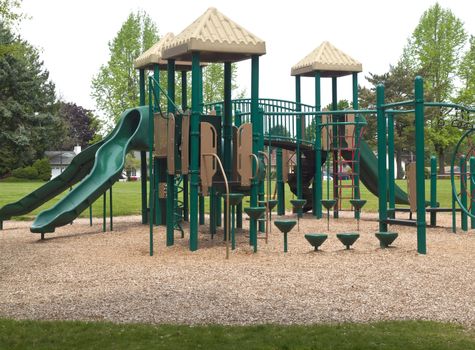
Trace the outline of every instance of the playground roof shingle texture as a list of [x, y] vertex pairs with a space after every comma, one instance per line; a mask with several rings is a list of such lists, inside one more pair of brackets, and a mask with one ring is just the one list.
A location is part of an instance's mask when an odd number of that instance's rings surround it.
[[[174, 39], [174, 33], [166, 33], [160, 40], [147, 50], [140, 55], [134, 62], [134, 68], [139, 69], [147, 69], [152, 70], [155, 64], [158, 64], [160, 69], [163, 70], [167, 69], [167, 61], [162, 59], [162, 51], [164, 46], [169, 43]], [[175, 69], [180, 71], [184, 71], [191, 70], [191, 62], [183, 61], [176, 61], [175, 64]]]
[[324, 41], [323, 43], [292, 67], [291, 74], [293, 76], [299, 75], [304, 76], [314, 76], [317, 71], [320, 71], [322, 77], [337, 77], [347, 75], [356, 72], [362, 72], [362, 64], [334, 46], [329, 41]]
[[[283, 254], [283, 237], [274, 226], [267, 245], [260, 238], [258, 254], [253, 253], [246, 237], [248, 222], [244, 221], [244, 232], [237, 232], [237, 248], [226, 262], [222, 230], [212, 241], [208, 225], [200, 226], [199, 251], [188, 251], [188, 227], [182, 240], [177, 232], [174, 247], [166, 247], [165, 227], [157, 227], [155, 231], [155, 256], [148, 256], [148, 225], [140, 225], [140, 216], [115, 218], [113, 232], [101, 233], [102, 221], [96, 218], [91, 228], [87, 219], [77, 219], [74, 224], [62, 227], [42, 241], [28, 230], [29, 222], [4, 222], [4, 230], [0, 231], [0, 317], [28, 319], [106, 320], [116, 322], [177, 323], [184, 324], [255, 324], [259, 323], [304, 324], [327, 322], [360, 322], [409, 319], [455, 322], [475, 327], [475, 232], [451, 234], [449, 215], [438, 214], [439, 224], [446, 226], [428, 230], [428, 255], [417, 255], [415, 227], [393, 227], [400, 234], [392, 249], [380, 249], [374, 234], [379, 226], [374, 214], [362, 213], [361, 237], [348, 252], [336, 238], [336, 233], [356, 230], [356, 222], [347, 211], [337, 220], [331, 219], [330, 232], [326, 232], [326, 222], [307, 215], [301, 220], [299, 233], [295, 227], [289, 234], [289, 253]], [[316, 230], [330, 234], [320, 252], [313, 252], [303, 235]]]
[[221, 13], [215, 8], [209, 8], [207, 11], [179, 34], [171, 42], [166, 44], [163, 50], [163, 59], [173, 58], [183, 60], [191, 60], [191, 56], [193, 52], [201, 52], [201, 61], [208, 62], [231, 62], [243, 60], [255, 55], [262, 55], [266, 53], [266, 46], [264, 41], [253, 34]]

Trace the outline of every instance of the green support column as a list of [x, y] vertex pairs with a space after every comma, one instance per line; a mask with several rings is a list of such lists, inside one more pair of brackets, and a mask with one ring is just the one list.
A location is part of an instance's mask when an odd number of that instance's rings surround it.
[[[189, 195], [188, 191], [189, 181], [188, 175], [183, 175], [183, 217], [184, 221], [188, 221], [189, 215]], [[182, 70], [181, 75], [181, 98], [182, 102], [181, 106], [184, 113], [188, 107], [187, 90], [187, 72]]]
[[[199, 109], [200, 113], [203, 113], [203, 69], [200, 65], [199, 74], [200, 75], [199, 82]], [[205, 223], [205, 209], [204, 211], [205, 205], [205, 200], [204, 196], [200, 195], [199, 198], [199, 225], [204, 225]]]
[[[260, 136], [258, 140], [259, 150], [261, 152], [264, 148], [264, 129], [263, 127], [264, 113], [263, 109], [259, 107], [258, 110], [258, 123], [260, 132]], [[264, 201], [265, 199], [265, 187], [264, 180], [259, 180], [259, 190], [258, 201]], [[259, 232], [264, 233], [265, 231], [265, 225], [266, 225], [265, 221], [260, 221], [258, 222]], [[262, 155], [258, 152], [258, 158], [262, 160]]]
[[423, 79], [418, 76], [415, 80], [415, 129], [416, 151], [416, 182], [417, 204], [417, 251], [421, 254], [426, 254], [426, 232], [425, 209], [425, 192], [424, 159], [424, 102]]
[[[470, 207], [470, 213], [474, 216], [475, 216], [475, 207], [474, 203], [475, 197], [474, 199], [475, 191], [475, 185], [473, 180], [475, 176], [475, 157], [471, 156], [470, 159], [470, 178], [469, 176], [470, 182], [470, 202], [471, 200]], [[475, 229], [475, 221], [474, 217], [472, 217], [471, 218], [471, 229]]]
[[[253, 55], [251, 65], [251, 122], [253, 126], [253, 141], [252, 152], [257, 155], [259, 154], [259, 139], [262, 137], [260, 128], [259, 117], [258, 94], [259, 84], [259, 58], [257, 55]], [[258, 204], [259, 182], [256, 178], [251, 181], [251, 191], [250, 206], [255, 208]], [[257, 221], [251, 217], [250, 222], [250, 241], [254, 248], [255, 253], [257, 250]], [[253, 161], [253, 175], [256, 170], [256, 165]]]
[[384, 103], [384, 85], [378, 84], [376, 91], [377, 126], [377, 134], [378, 166], [378, 178], [379, 182], [378, 191], [379, 195], [378, 199], [379, 207], [379, 232], [387, 232], [387, 225], [386, 221], [387, 217], [387, 184], [386, 161], [386, 121], [384, 108], [382, 106]]
[[90, 226], [92, 226], [92, 203], [89, 207], [89, 218]]
[[193, 52], [192, 57], [192, 102], [190, 128], [190, 172], [190, 250], [194, 251], [198, 249], [198, 201], [199, 171], [198, 167], [199, 161], [199, 143], [200, 112], [200, 108], [199, 104], [201, 99], [199, 95], [200, 91], [200, 52]]
[[[353, 167], [354, 173], [354, 199], [360, 199], [359, 174], [360, 170], [359, 157], [359, 151], [360, 139], [359, 141], [360, 133], [360, 127], [358, 123], [360, 122], [360, 117], [358, 113], [355, 116], [355, 123], [356, 121], [354, 140], [356, 146], [355, 154], [355, 158], [356, 162], [355, 162]], [[352, 86], [353, 98], [352, 105], [354, 110], [359, 110], [358, 97], [358, 73], [354, 72], [352, 75]], [[354, 211], [354, 216], [356, 219], [360, 219], [360, 211]]]
[[[148, 219], [147, 218], [147, 177], [146, 152], [142, 151], [140, 152], [141, 168], [141, 201], [142, 209], [141, 207], [142, 215], [142, 224], [146, 224]], [[145, 88], [145, 73], [144, 69], [139, 69], [139, 93], [140, 91], [139, 100], [139, 105], [143, 107], [146, 103]]]
[[[242, 200], [236, 207], [236, 228], [242, 228], [242, 217], [243, 207]], [[242, 116], [240, 110], [235, 110], [235, 117], [234, 122], [236, 127], [240, 127], [242, 124]]]
[[[460, 158], [460, 182], [461, 202], [463, 206], [463, 207], [467, 208], [467, 189], [468, 191], [467, 182], [467, 171], [466, 158], [464, 154]], [[468, 224], [467, 215], [462, 209], [461, 216], [461, 227], [463, 231], [467, 231], [468, 229]]]
[[[153, 153], [154, 131], [154, 120], [153, 91], [153, 81], [150, 77], [149, 82], [149, 123], [148, 127], [149, 157], [149, 171], [150, 187], [149, 196], [150, 214], [151, 212], [149, 223], [149, 252], [150, 256], [153, 256], [154, 242], [154, 222], [153, 217], [155, 200], [154, 199], [154, 194], [153, 190], [154, 178], [156, 175], [153, 171]], [[147, 172], [146, 171], [142, 173], [142, 177], [146, 177]]]
[[[430, 168], [430, 207], [432, 208], [436, 208], [437, 204], [437, 160], [435, 156], [431, 156], [430, 163], [431, 167]], [[430, 225], [432, 226], [436, 226], [436, 220], [437, 222], [436, 216], [437, 212], [430, 212]]]
[[109, 207], [110, 211], [109, 215], [110, 219], [110, 231], [113, 231], [113, 202], [112, 185], [109, 190]]
[[[170, 174], [167, 168], [167, 196], [166, 207], [167, 217], [167, 246], [172, 246], [174, 243], [174, 234], [175, 220], [174, 216], [175, 212], [175, 187], [174, 180], [175, 174]], [[169, 97], [167, 105], [167, 113], [175, 113], [175, 108], [173, 104], [170, 100], [175, 101], [175, 60], [169, 59], [167, 66], [167, 93]], [[172, 131], [174, 134], [175, 130]]]
[[[316, 125], [315, 138], [315, 172], [313, 186], [313, 215], [318, 219], [322, 218], [322, 206], [321, 202], [322, 198], [322, 173], [321, 169], [322, 163], [321, 127], [321, 122], [322, 118], [321, 115], [316, 115], [315, 118]], [[315, 76], [315, 110], [320, 112], [321, 108], [321, 73], [316, 71]]]
[[285, 185], [283, 181], [283, 177], [282, 168], [283, 164], [282, 153], [282, 149], [277, 147], [276, 152], [276, 176], [277, 196], [278, 202], [277, 207], [277, 211], [278, 215], [285, 215]]
[[[162, 219], [162, 212], [166, 212], [166, 202], [162, 200], [161, 202], [158, 197], [158, 190], [160, 185], [160, 179], [166, 177], [165, 171], [166, 167], [166, 159], [154, 159], [153, 165], [154, 169], [153, 171], [154, 177], [153, 189], [154, 207], [154, 224], [158, 225], [166, 223]], [[160, 69], [158, 64], [154, 64], [154, 78], [157, 83], [161, 82], [160, 81]], [[154, 90], [155, 95], [160, 99], [160, 90], [157, 84], [154, 84]]]
[[[333, 198], [337, 200], [337, 202], [333, 208], [334, 219], [339, 217], [339, 207], [338, 188], [339, 178], [337, 174], [338, 170], [338, 151], [334, 150], [332, 160], [333, 162], [332, 173], [333, 171]], [[337, 85], [337, 78], [332, 76], [332, 110], [338, 110]], [[333, 145], [334, 149], [338, 147], [339, 142], [338, 137], [338, 127], [334, 124], [332, 128], [333, 140]], [[331, 120], [334, 122], [340, 120], [339, 116], [333, 115]]]
[[106, 190], [103, 194], [103, 232], [106, 232]]
[[[296, 115], [296, 129], [297, 127], [296, 136], [297, 140], [296, 157], [296, 165], [297, 169], [296, 173], [297, 189], [297, 195], [298, 199], [302, 199], [302, 171], [301, 152], [300, 147], [302, 139], [302, 115]], [[301, 78], [298, 74], [295, 78], [295, 89], [296, 111], [301, 113]], [[297, 212], [297, 216], [302, 218], [302, 209], [298, 207]]]
[[232, 168], [232, 107], [231, 103], [232, 85], [232, 66], [230, 62], [226, 62], [224, 65], [224, 106], [223, 111], [224, 115], [223, 122], [224, 140], [223, 165], [226, 175], [229, 179], [231, 178]]
[[388, 194], [389, 208], [394, 209], [387, 214], [391, 218], [395, 218], [395, 210], [394, 212], [395, 204], [395, 179], [394, 156], [394, 113], [387, 113], [387, 135], [388, 169]]

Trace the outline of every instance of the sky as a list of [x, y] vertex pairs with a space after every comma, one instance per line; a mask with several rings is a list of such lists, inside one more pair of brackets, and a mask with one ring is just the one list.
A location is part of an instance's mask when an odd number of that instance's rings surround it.
[[[176, 35], [206, 11], [207, 7], [215, 7], [221, 12], [266, 42], [267, 54], [260, 58], [260, 97], [294, 100], [295, 96], [294, 78], [290, 76], [290, 68], [326, 40], [364, 65], [359, 77], [360, 84], [369, 86], [363, 77], [370, 72], [380, 74], [388, 71], [389, 65], [397, 62], [407, 41], [425, 10], [434, 4], [435, 0], [384, 0], [280, 1], [241, 0], [237, 1], [215, 0], [182, 0], [178, 1], [138, 0], [23, 0], [22, 11], [31, 17], [20, 25], [19, 31], [22, 36], [41, 51], [41, 56], [60, 97], [66, 101], [76, 103], [86, 108], [96, 110], [95, 102], [90, 96], [92, 79], [102, 65], [107, 63], [109, 57], [108, 42], [112, 40], [130, 13], [139, 10], [145, 10], [157, 24], [160, 36], [172, 31]], [[468, 0], [439, 0], [441, 6], [452, 10], [455, 15], [463, 21], [468, 34], [475, 34], [475, 2]], [[250, 60], [238, 63], [238, 86], [250, 93], [251, 70]], [[302, 78], [302, 102], [314, 105], [314, 83], [312, 78]], [[338, 79], [338, 98], [351, 100], [351, 77]], [[331, 79], [322, 79], [322, 106], [331, 102]]]

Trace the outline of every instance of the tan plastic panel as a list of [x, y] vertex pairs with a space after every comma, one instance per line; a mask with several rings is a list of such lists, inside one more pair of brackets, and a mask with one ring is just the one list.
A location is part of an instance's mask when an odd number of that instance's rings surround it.
[[[345, 140], [348, 146], [348, 148], [355, 148], [355, 126], [354, 124], [352, 125], [345, 125]], [[346, 122], [354, 122], [355, 120], [355, 115], [353, 114], [349, 114], [347, 115], [346, 116]]]
[[[323, 126], [321, 132], [322, 140], [321, 145], [322, 143], [322, 150], [326, 150], [325, 151], [329, 150], [329, 145], [331, 145], [332, 141], [332, 126], [330, 125], [328, 126]], [[322, 115], [321, 121], [322, 125], [326, 125], [327, 121], [327, 120], [331, 120], [331, 116], [327, 115]]]
[[291, 151], [283, 149], [282, 152], [282, 178], [284, 183], [288, 181], [288, 177], [290, 168], [290, 163]]
[[182, 123], [181, 146], [181, 172], [184, 176], [189, 173], [189, 147], [190, 117], [189, 110], [182, 116]]
[[[205, 122], [201, 122], [200, 129], [200, 150], [201, 154], [207, 154], [212, 153], [216, 154], [217, 150], [217, 133], [215, 128], [212, 124]], [[200, 173], [202, 193], [204, 196], [208, 195], [208, 190], [212, 185], [212, 179], [215, 174], [217, 169], [216, 165], [216, 161], [213, 157], [205, 156], [201, 156]]]
[[253, 159], [251, 158], [252, 152], [252, 123], [246, 123], [241, 125], [238, 129], [237, 134], [237, 171], [240, 177], [241, 186], [247, 187], [251, 185], [252, 171], [252, 165]]
[[170, 113], [168, 118], [167, 133], [167, 171], [169, 175], [175, 175], [175, 119], [174, 114]]
[[413, 163], [409, 163], [406, 167], [406, 175], [408, 192], [408, 196], [410, 207], [411, 212], [416, 212], [417, 210], [417, 204], [416, 183], [416, 164], [414, 161]]
[[238, 131], [238, 127], [234, 126], [232, 126], [233, 145], [232, 150], [233, 148], [233, 161], [232, 176], [231, 180], [233, 181], [237, 181], [239, 177], [237, 172], [238, 162], [237, 139]]
[[155, 113], [154, 116], [154, 157], [163, 158], [167, 157], [167, 119], [162, 117], [160, 113]]

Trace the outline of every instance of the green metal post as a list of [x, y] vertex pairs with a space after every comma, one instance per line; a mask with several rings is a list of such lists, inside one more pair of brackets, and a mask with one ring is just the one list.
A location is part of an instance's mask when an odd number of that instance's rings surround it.
[[[147, 174], [146, 156], [146, 152], [142, 151], [140, 152], [141, 168], [141, 199], [142, 209], [141, 207], [142, 215], [142, 224], [146, 224], [148, 219], [147, 216], [147, 179], [146, 172]], [[144, 106], [146, 104], [145, 85], [145, 73], [144, 69], [139, 69], [139, 93], [140, 91], [139, 102], [140, 106]]]
[[[154, 131], [154, 120], [153, 93], [153, 81], [149, 78], [149, 126], [148, 135], [149, 147], [149, 171], [150, 187], [149, 196], [150, 214], [148, 222], [149, 222], [149, 252], [150, 256], [153, 256], [154, 240], [154, 223], [153, 217], [155, 200], [154, 199], [154, 190], [153, 186], [154, 182], [154, 176], [158, 176], [153, 171], [153, 153]], [[141, 176], [146, 178], [147, 174], [146, 169]]]
[[[321, 127], [322, 118], [321, 115], [316, 115], [315, 118], [316, 127], [315, 150], [316, 153], [315, 158], [315, 171], [313, 187], [314, 192], [313, 195], [313, 212], [314, 216], [318, 219], [322, 218], [322, 206], [321, 202], [322, 198], [322, 170], [321, 172], [322, 160]], [[316, 111], [321, 111], [321, 74], [319, 71], [315, 73], [315, 107]]]
[[[166, 163], [163, 159], [160, 164], [160, 159], [154, 159], [153, 164], [154, 169], [153, 172], [154, 176], [153, 188], [154, 212], [154, 223], [157, 225], [162, 223], [162, 211], [167, 208], [162, 208], [163, 200], [161, 204], [158, 197], [158, 192], [160, 180], [160, 172], [165, 172]], [[154, 64], [154, 78], [159, 85], [160, 79], [160, 69], [158, 64]], [[160, 99], [160, 90], [158, 85], [154, 83], [154, 96], [158, 96], [159, 101]], [[164, 177], [165, 173], [161, 176]]]
[[[296, 165], [297, 169], [296, 173], [297, 183], [297, 197], [302, 200], [302, 171], [301, 152], [300, 147], [302, 139], [302, 116], [297, 114], [296, 119], [296, 125], [297, 129], [296, 136], [297, 140], [296, 157]], [[298, 74], [295, 77], [295, 89], [296, 111], [301, 113], [301, 78]], [[301, 208], [297, 208], [297, 215], [299, 218], [302, 217], [302, 212]]]
[[[475, 177], [475, 157], [471, 156], [470, 159], [470, 172], [469, 176], [470, 188], [470, 202], [471, 200], [470, 207], [471, 208], [470, 212], [474, 217], [475, 215], [475, 207], [474, 203], [475, 197], [475, 185], [473, 180]], [[475, 220], [472, 216], [471, 219], [471, 229], [475, 229]]]
[[226, 175], [229, 178], [231, 178], [232, 166], [232, 123], [232, 107], [231, 103], [232, 83], [232, 66], [230, 62], [226, 62], [224, 65], [224, 111], [223, 109], [224, 116], [223, 120], [224, 142], [224, 160], [223, 164]]
[[106, 190], [103, 194], [103, 232], [106, 232]]
[[216, 219], [216, 225], [217, 227], [221, 227], [222, 225], [222, 200], [220, 195], [216, 192], [215, 191], [217, 198], [215, 198]]
[[[360, 199], [359, 174], [359, 170], [360, 166], [359, 161], [359, 152], [360, 139], [359, 141], [360, 133], [360, 125], [359, 127], [360, 117], [358, 113], [355, 116], [355, 120], [356, 124], [355, 129], [354, 142], [356, 147], [355, 152], [355, 161], [353, 166], [354, 176], [353, 174], [354, 182], [354, 191], [353, 195], [355, 199]], [[352, 75], [352, 92], [353, 98], [352, 105], [354, 110], [359, 110], [358, 97], [358, 73], [354, 72]], [[354, 210], [354, 217], [359, 220], [360, 217], [360, 210]]]
[[[167, 209], [166, 208], [167, 218], [167, 246], [171, 246], [174, 244], [175, 210], [175, 187], [174, 180], [175, 174], [170, 174], [167, 168], [167, 199], [166, 203]], [[168, 113], [175, 113], [175, 108], [173, 104], [170, 100], [175, 101], [175, 60], [169, 59], [167, 66], [167, 93], [169, 97], [168, 101], [167, 108]], [[175, 130], [172, 131], [174, 134]]]
[[415, 80], [415, 129], [416, 151], [416, 182], [417, 204], [417, 251], [421, 254], [426, 254], [426, 232], [425, 209], [425, 192], [424, 159], [424, 102], [423, 79], [418, 76]]
[[[199, 72], [200, 77], [199, 80], [199, 109], [200, 113], [203, 113], [203, 69], [204, 68], [200, 67]], [[204, 196], [200, 195], [199, 198], [199, 225], [204, 225], [205, 223], [205, 209], [204, 211], [205, 205], [205, 200]]]
[[283, 164], [282, 153], [282, 149], [277, 147], [276, 152], [276, 176], [277, 196], [278, 202], [277, 207], [277, 211], [278, 215], [285, 215], [285, 185], [283, 181], [283, 175], [282, 168]]
[[[251, 122], [253, 126], [253, 141], [252, 152], [257, 155], [259, 154], [259, 140], [262, 135], [260, 134], [259, 111], [258, 100], [259, 92], [258, 94], [259, 84], [259, 58], [257, 55], [253, 55], [251, 65]], [[250, 203], [251, 207], [256, 207], [257, 205], [259, 190], [259, 182], [257, 178], [254, 178], [251, 182], [251, 194]], [[250, 241], [254, 248], [255, 253], [257, 250], [257, 221], [251, 217], [250, 222]], [[253, 175], [256, 170], [256, 165], [253, 161]]]
[[[467, 208], [467, 173], [466, 158], [463, 154], [460, 158], [460, 181], [461, 201], [462, 205], [466, 208]], [[462, 209], [461, 216], [461, 227], [463, 231], [468, 231], [468, 226], [467, 215]]]
[[[261, 152], [264, 148], [264, 129], [263, 127], [264, 113], [263, 109], [259, 107], [258, 110], [258, 124], [260, 132], [260, 136], [258, 140], [259, 150]], [[263, 180], [259, 180], [259, 191], [258, 200], [260, 201], [264, 201], [265, 199], [265, 187], [264, 182]], [[264, 221], [258, 221], [259, 232], [265, 233], [265, 228], [266, 222]], [[262, 155], [259, 153], [257, 158], [261, 159]]]
[[110, 231], [113, 231], [113, 202], [112, 185], [109, 190], [109, 207], [110, 211], [109, 215], [110, 219]]
[[[437, 204], [437, 160], [435, 156], [431, 156], [430, 163], [431, 164], [430, 171], [430, 207], [432, 208], [436, 208]], [[431, 211], [430, 214], [430, 225], [432, 226], [436, 226], [437, 222], [436, 215], [437, 214], [435, 211]]]
[[[337, 202], [333, 208], [334, 219], [339, 217], [339, 209], [338, 186], [339, 181], [338, 170], [338, 155], [337, 148], [339, 144], [339, 137], [338, 128], [335, 124], [332, 127], [333, 142], [333, 146], [335, 150], [333, 152], [333, 187], [333, 198], [337, 200]], [[332, 77], [332, 110], [338, 110], [337, 85], [337, 77]], [[332, 121], [335, 122], [341, 119], [336, 115], [332, 115]]]
[[393, 113], [387, 113], [387, 138], [388, 160], [388, 194], [389, 208], [393, 208], [388, 214], [390, 218], [395, 218], [395, 179], [394, 156], [394, 117]]
[[[242, 218], [243, 206], [242, 201], [237, 205], [236, 210], [236, 227], [238, 228], [242, 228]], [[240, 127], [242, 123], [242, 119], [241, 112], [240, 110], [236, 110], [235, 113], [235, 121], [234, 119], [235, 125], [236, 127]]]
[[382, 106], [384, 103], [384, 85], [378, 84], [376, 91], [377, 126], [377, 137], [378, 145], [377, 143], [378, 157], [378, 178], [379, 184], [378, 188], [379, 198], [379, 232], [387, 232], [387, 225], [386, 221], [387, 217], [387, 189], [386, 158], [386, 121], [384, 109]]
[[209, 206], [209, 215], [210, 225], [209, 223], [211, 236], [213, 239], [216, 232], [216, 199], [217, 201], [216, 195], [216, 191], [214, 187], [210, 187]]
[[[189, 215], [189, 194], [188, 189], [189, 183], [189, 179], [188, 175], [183, 175], [183, 217], [184, 221], [188, 221]], [[182, 70], [181, 75], [181, 96], [182, 104], [181, 106], [184, 113], [188, 107], [187, 88], [187, 72]]]
[[92, 203], [89, 207], [89, 218], [90, 226], [92, 226]]
[[190, 250], [194, 251], [198, 249], [198, 201], [199, 171], [198, 167], [199, 161], [199, 141], [200, 113], [199, 104], [201, 99], [199, 95], [200, 91], [200, 52], [193, 52], [192, 57], [192, 102], [190, 126], [190, 161], [191, 161], [189, 173], [190, 173]]

